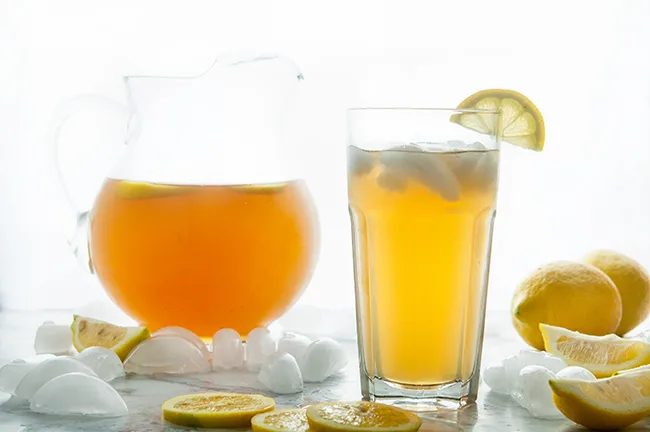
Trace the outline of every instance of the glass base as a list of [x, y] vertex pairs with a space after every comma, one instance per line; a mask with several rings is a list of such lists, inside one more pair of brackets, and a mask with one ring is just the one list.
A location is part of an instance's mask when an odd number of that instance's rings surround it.
[[362, 374], [361, 383], [363, 399], [386, 404], [421, 413], [440, 413], [457, 411], [475, 402], [479, 383], [478, 374], [466, 382], [453, 382], [431, 385], [416, 386], [399, 384], [378, 378], [370, 378]]

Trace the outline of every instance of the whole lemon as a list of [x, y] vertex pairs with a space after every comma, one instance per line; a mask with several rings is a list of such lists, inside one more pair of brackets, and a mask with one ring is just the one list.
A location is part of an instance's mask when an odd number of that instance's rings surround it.
[[540, 323], [558, 326], [590, 335], [604, 335], [613, 333], [618, 328], [622, 314], [621, 297], [613, 281], [604, 273], [595, 267], [587, 264], [564, 261], [558, 261], [540, 267], [520, 283], [515, 292], [511, 307], [513, 325], [524, 341], [536, 349], [543, 350], [544, 344], [539, 328]]
[[636, 261], [620, 253], [607, 250], [599, 250], [591, 253], [585, 257], [583, 261], [600, 269], [612, 279], [620, 294], [622, 302], [622, 319], [615, 333], [621, 337], [637, 326], [647, 318], [650, 312], [650, 277], [644, 268]]

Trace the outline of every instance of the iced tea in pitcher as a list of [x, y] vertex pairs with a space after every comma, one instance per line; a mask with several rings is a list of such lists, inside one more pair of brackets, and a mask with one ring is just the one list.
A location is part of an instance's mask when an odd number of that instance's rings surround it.
[[231, 327], [245, 335], [253, 328], [266, 325], [284, 312], [300, 295], [313, 269], [317, 241], [316, 232], [316, 218], [309, 195], [303, 180], [261, 185], [191, 186], [142, 183], [108, 179], [96, 202], [90, 224], [91, 256], [94, 268], [108, 293], [126, 313], [152, 330], [172, 324], [180, 324], [202, 336], [211, 336], [218, 328]]

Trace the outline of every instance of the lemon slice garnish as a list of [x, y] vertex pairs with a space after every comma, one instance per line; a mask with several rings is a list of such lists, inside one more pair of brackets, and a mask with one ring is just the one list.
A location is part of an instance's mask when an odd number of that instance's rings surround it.
[[378, 403], [363, 401], [359, 402], [327, 402], [309, 406], [307, 410], [307, 417], [310, 428], [315, 431], [360, 432], [413, 432], [419, 429], [422, 422], [417, 415], [402, 409]]
[[308, 430], [309, 426], [306, 415], [306, 410], [303, 408], [287, 409], [273, 411], [256, 415], [251, 422], [253, 432], [304, 432]]
[[273, 399], [261, 395], [215, 392], [179, 396], [166, 401], [162, 406], [163, 419], [171, 423], [182, 426], [206, 428], [228, 428], [251, 427], [251, 420], [255, 415], [273, 410], [275, 404]]
[[569, 365], [581, 366], [589, 370], [597, 377], [608, 377], [618, 371], [637, 367], [650, 363], [650, 344], [638, 340], [621, 338], [615, 335], [599, 336], [586, 335], [559, 327], [539, 324], [546, 351], [560, 357]]
[[645, 369], [619, 375], [609, 378], [592, 381], [586, 381], [571, 379], [551, 379], [549, 383], [553, 392], [553, 400], [558, 409], [568, 418], [585, 427], [598, 430], [617, 430], [622, 429], [650, 415], [650, 370]]
[[123, 327], [115, 325], [102, 321], [75, 315], [71, 326], [74, 347], [80, 352], [89, 347], [98, 346], [113, 350], [123, 362], [134, 347], [144, 340], [150, 337], [150, 333], [148, 329], [144, 327]]
[[142, 199], [161, 198], [187, 193], [190, 189], [186, 186], [161, 184], [144, 182], [137, 182], [125, 180], [118, 180], [116, 187], [116, 193], [120, 198], [132, 200]]
[[543, 150], [545, 135], [545, 129], [542, 114], [534, 104], [524, 95], [513, 90], [501, 89], [490, 89], [477, 92], [465, 99], [458, 105], [458, 109], [476, 109], [499, 110], [498, 123], [493, 116], [482, 113], [458, 113], [451, 116], [451, 121], [474, 131], [499, 137], [504, 141], [517, 146], [538, 151]]

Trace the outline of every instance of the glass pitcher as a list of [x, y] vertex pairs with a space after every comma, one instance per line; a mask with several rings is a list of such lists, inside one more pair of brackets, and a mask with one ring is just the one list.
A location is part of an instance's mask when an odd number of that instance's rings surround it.
[[229, 56], [220, 57], [207, 72], [192, 78], [133, 76], [123, 78], [130, 107], [124, 107], [97, 96], [77, 98], [54, 130], [52, 140], [55, 150], [59, 129], [67, 117], [78, 109], [98, 108], [126, 113], [128, 120], [123, 154], [107, 177], [91, 210], [78, 213], [77, 229], [70, 242], [78, 256], [83, 257], [113, 301], [127, 314], [153, 331], [164, 326], [183, 326], [203, 337], [210, 337], [220, 328], [230, 327], [245, 335], [255, 327], [267, 325], [282, 315], [302, 294], [311, 276], [318, 255], [319, 239], [317, 218], [310, 194], [288, 149], [292, 100], [302, 75], [292, 61], [276, 56]]

